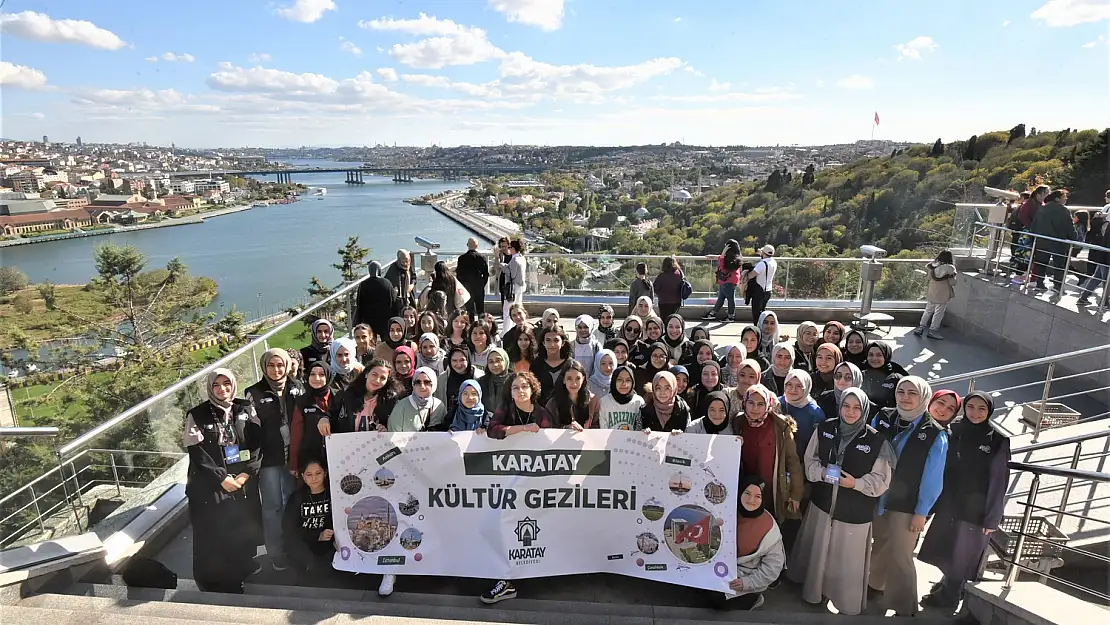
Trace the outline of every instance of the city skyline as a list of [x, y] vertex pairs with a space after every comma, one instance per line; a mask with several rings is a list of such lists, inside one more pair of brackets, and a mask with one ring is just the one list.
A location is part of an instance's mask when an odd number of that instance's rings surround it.
[[881, 118], [873, 138], [900, 141], [948, 141], [1021, 123], [1046, 130], [1105, 127], [1108, 89], [1107, 32], [1110, 7], [1104, 0], [982, 0], [969, 7], [956, 0], [914, 6], [870, 0], [851, 5], [711, 1], [689, 6], [622, 0], [604, 3], [555, 0], [430, 0], [416, 4], [359, 3], [352, 0], [252, 0], [231, 4], [206, 1], [151, 6], [141, 20], [120, 0], [97, 3], [29, 1], [5, 4], [0, 15], [4, 44], [0, 65], [0, 137], [35, 141], [45, 135], [64, 142], [176, 144], [181, 147], [407, 145], [639, 145], [678, 141], [696, 145], [840, 144], [869, 138], [875, 113]]

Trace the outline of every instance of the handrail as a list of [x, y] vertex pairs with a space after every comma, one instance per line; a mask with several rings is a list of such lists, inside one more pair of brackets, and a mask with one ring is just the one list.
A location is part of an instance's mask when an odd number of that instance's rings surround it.
[[[524, 258], [602, 258], [614, 260], [661, 260], [672, 257], [670, 255], [642, 254], [612, 254], [601, 252], [577, 253], [555, 253], [547, 252], [539, 253], [527, 252]], [[783, 262], [854, 262], [862, 263], [871, 259], [859, 257], [813, 257], [775, 256], [776, 261]], [[882, 258], [881, 263], [928, 263], [934, 259], [928, 258]], [[681, 261], [714, 261], [718, 257], [706, 255], [673, 255], [675, 259]], [[461, 255], [466, 252], [450, 250], [435, 250], [437, 256], [454, 256]]]
[[59, 433], [59, 428], [55, 427], [0, 427], [0, 438], [31, 437], [56, 437]]
[[87, 444], [94, 439], [128, 421], [151, 406], [202, 378], [213, 370], [252, 350], [255, 346], [302, 319], [313, 311], [355, 290], [369, 276], [363, 276], [344, 286], [337, 291], [260, 335], [255, 339], [207, 366], [150, 397], [127, 409], [63, 446], [57, 452], [60, 458], [64, 458]]
[[995, 230], [1030, 236], [1041, 240], [1054, 242], [1075, 247], [1079, 247], [1083, 249], [1099, 251], [1110, 253], [1110, 248], [1105, 247], [1092, 244], [1081, 241], [1068, 239], [1061, 239], [1033, 233], [1028, 231], [1015, 231], [1003, 225], [996, 224], [992, 224], [985, 222], [977, 221], [974, 225], [981, 226]]
[[1092, 347], [1040, 358], [954, 375], [938, 379], [931, 382], [931, 386], [936, 386], [1004, 373], [1053, 363], [1062, 360], [1101, 352], [1110, 350], [1110, 344]]
[[1026, 453], [1068, 445], [1080, 443], [1091, 440], [1110, 437], [1110, 428], [1105, 431], [1088, 433], [1057, 440], [1033, 444], [1011, 450], [1011, 455]]
[[1011, 470], [1023, 471], [1039, 475], [1047, 475], [1057, 477], [1080, 479], [1098, 482], [1110, 482], [1110, 473], [1092, 471], [1077, 469], [1071, 469], [1046, 466], [1028, 463], [1009, 461], [1007, 467]]

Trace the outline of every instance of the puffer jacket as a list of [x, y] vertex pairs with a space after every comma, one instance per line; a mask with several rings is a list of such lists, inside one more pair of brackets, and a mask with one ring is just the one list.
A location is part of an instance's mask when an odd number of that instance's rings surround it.
[[777, 523], [774, 523], [761, 541], [755, 552], [751, 554], [737, 558], [737, 568], [736, 577], [743, 580], [744, 586], [743, 594], [759, 593], [767, 590], [771, 583], [778, 579], [785, 566], [786, 559], [782, 535]]

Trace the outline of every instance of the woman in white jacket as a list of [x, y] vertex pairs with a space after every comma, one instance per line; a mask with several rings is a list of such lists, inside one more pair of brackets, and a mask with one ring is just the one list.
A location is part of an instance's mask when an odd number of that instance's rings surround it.
[[735, 594], [718, 595], [718, 608], [727, 609], [754, 610], [764, 603], [763, 592], [778, 579], [785, 565], [785, 555], [781, 533], [773, 517], [764, 507], [766, 484], [759, 476], [751, 475], [741, 479], [739, 486], [739, 499], [737, 523], [737, 548], [736, 575], [729, 585]]

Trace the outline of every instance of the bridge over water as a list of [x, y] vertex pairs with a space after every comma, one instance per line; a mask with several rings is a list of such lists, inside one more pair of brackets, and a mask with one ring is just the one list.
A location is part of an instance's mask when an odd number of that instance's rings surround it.
[[229, 175], [259, 177], [275, 176], [278, 183], [291, 183], [293, 174], [309, 174], [346, 172], [347, 176], [346, 182], [352, 184], [362, 184], [364, 175], [392, 175], [394, 182], [412, 182], [415, 174], [435, 173], [447, 180], [460, 179], [467, 176], [485, 176], [495, 174], [534, 174], [545, 171], [548, 167], [531, 165], [464, 164], [450, 165], [404, 165], [382, 166], [340, 167], [309, 167], [263, 170], [204, 170], [168, 172], [169, 176], [175, 178], [203, 178], [220, 177]]

